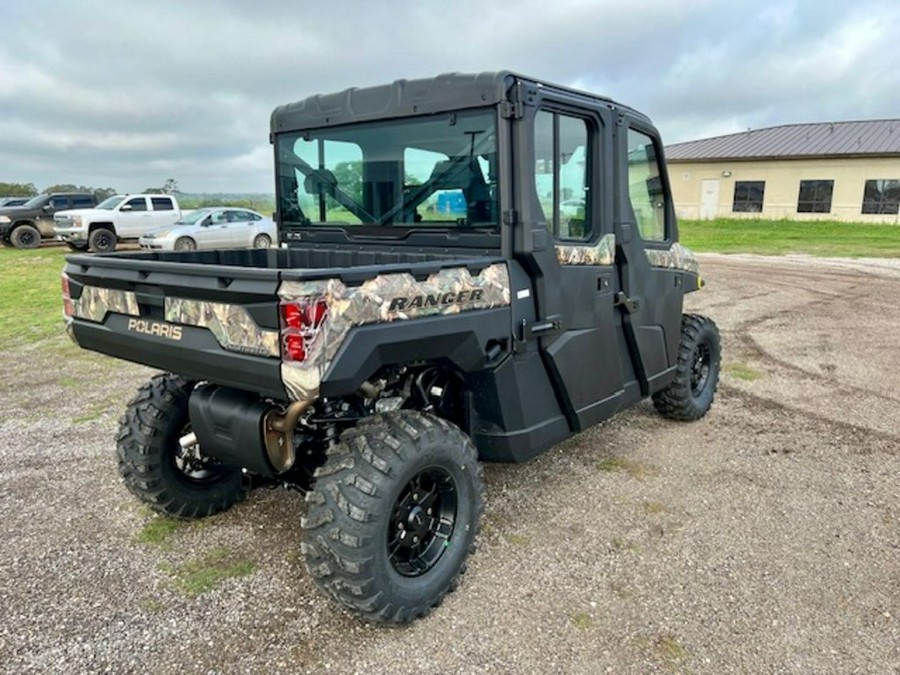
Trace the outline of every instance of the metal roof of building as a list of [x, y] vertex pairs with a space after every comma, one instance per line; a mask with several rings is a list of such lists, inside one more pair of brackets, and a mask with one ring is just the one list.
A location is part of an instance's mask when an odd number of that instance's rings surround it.
[[866, 121], [798, 124], [759, 129], [728, 135], [669, 145], [665, 148], [667, 161], [741, 159], [808, 158], [854, 156], [871, 156], [900, 155], [900, 119]]

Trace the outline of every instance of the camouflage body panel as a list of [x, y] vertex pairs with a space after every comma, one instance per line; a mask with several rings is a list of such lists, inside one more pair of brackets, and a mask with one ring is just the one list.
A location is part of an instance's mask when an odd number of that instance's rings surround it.
[[348, 287], [338, 279], [311, 281], [283, 281], [279, 288], [279, 295], [283, 302], [324, 298], [327, 305], [327, 314], [318, 330], [306, 343], [306, 359], [301, 362], [284, 361], [281, 367], [282, 381], [291, 400], [309, 400], [318, 397], [321, 381], [350, 330], [357, 326], [438, 315], [449, 315], [471, 310], [508, 306], [510, 302], [510, 286], [508, 269], [502, 262], [486, 267], [474, 278], [466, 268], [443, 269], [419, 283], [411, 274], [403, 273], [381, 275], [356, 287]]
[[694, 253], [689, 249], [676, 242], [667, 250], [649, 249], [645, 249], [648, 258], [651, 266], [685, 270], [699, 275], [699, 263]]
[[565, 245], [556, 244], [555, 248], [560, 265], [613, 265], [615, 257], [615, 234], [606, 234], [593, 246]]
[[140, 316], [136, 297], [133, 292], [115, 289], [102, 288], [93, 286], [84, 286], [80, 298], [72, 300], [75, 317], [98, 323], [102, 323], [109, 312], [135, 316]]
[[232, 351], [259, 356], [280, 357], [278, 331], [260, 328], [242, 305], [237, 305], [178, 298], [165, 298], [165, 321], [209, 329], [223, 348]]

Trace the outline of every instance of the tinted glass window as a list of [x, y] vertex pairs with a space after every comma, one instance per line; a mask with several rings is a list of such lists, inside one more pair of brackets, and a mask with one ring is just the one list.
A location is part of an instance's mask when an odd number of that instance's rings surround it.
[[[317, 224], [397, 226], [496, 226], [498, 222], [496, 179], [495, 110], [458, 112], [367, 124], [356, 124], [315, 131], [280, 135], [276, 142], [278, 157], [278, 207], [284, 223], [303, 227]], [[448, 208], [454, 213], [446, 218]]]
[[667, 202], [655, 145], [650, 137], [631, 128], [628, 132], [628, 171], [629, 195], [641, 238], [646, 241], [663, 241], [667, 238], [666, 221]]
[[63, 209], [67, 207], [68, 203], [68, 198], [64, 197], [52, 197], [50, 203], [53, 208], [58, 209]]
[[864, 189], [862, 208], [862, 214], [898, 214], [900, 210], [900, 180], [882, 180], [867, 180]]
[[765, 185], [765, 181], [735, 181], [733, 205], [733, 212], [750, 212], [757, 213], [762, 212], [763, 206]]
[[73, 207], [78, 208], [92, 207], [95, 201], [89, 197], [72, 197], [72, 203]]
[[800, 182], [800, 186], [797, 211], [800, 213], [829, 213], [831, 209], [834, 180], [807, 180]]
[[153, 210], [157, 211], [168, 210], [174, 210], [174, 206], [172, 201], [170, 198], [160, 197], [153, 197], [151, 199]]
[[589, 130], [586, 120], [548, 111], [539, 111], [535, 117], [534, 130], [535, 160], [535, 190], [548, 226], [557, 239], [583, 239], [591, 233], [589, 201]]
[[131, 206], [132, 211], [145, 211], [147, 210], [145, 198], [141, 197], [139, 198], [135, 198], [129, 199], [126, 203], [126, 205]]

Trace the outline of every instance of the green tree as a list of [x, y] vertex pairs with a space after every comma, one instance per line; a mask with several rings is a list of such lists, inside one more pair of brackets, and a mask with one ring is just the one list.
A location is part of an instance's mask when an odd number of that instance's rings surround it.
[[178, 185], [177, 180], [173, 178], [167, 178], [162, 187], [155, 187], [147, 188], [143, 191], [146, 193], [158, 193], [162, 194], [175, 195], [180, 192]]
[[80, 192], [93, 194], [98, 201], [102, 201], [110, 196], [116, 194], [116, 190], [110, 187], [104, 188], [99, 188], [84, 186], [77, 186], [73, 184], [58, 184], [46, 187], [43, 191], [44, 193], [65, 192]]
[[38, 193], [34, 183], [23, 184], [19, 183], [4, 183], [0, 182], [0, 196], [19, 197], [27, 197], [36, 196]]

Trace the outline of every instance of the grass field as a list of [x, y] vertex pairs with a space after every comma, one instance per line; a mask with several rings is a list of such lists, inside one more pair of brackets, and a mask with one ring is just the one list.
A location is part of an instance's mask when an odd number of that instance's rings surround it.
[[[855, 223], [743, 220], [683, 221], [679, 222], [682, 243], [697, 252], [750, 253], [769, 255], [804, 253], [819, 256], [869, 257], [900, 257], [900, 226]], [[0, 247], [0, 340], [7, 345], [27, 344], [64, 331], [61, 295], [60, 276], [68, 249], [49, 247], [28, 251]]]
[[0, 340], [6, 345], [18, 345], [27, 344], [55, 334], [64, 334], [64, 327], [60, 277], [67, 249], [60, 247], [25, 251], [0, 247]]
[[858, 257], [900, 257], [900, 226], [885, 224], [867, 224], [825, 221], [805, 222], [788, 221], [719, 219], [708, 221], [679, 220], [680, 242], [697, 252], [750, 253], [765, 255], [781, 255], [791, 253], [803, 253], [819, 256]]

